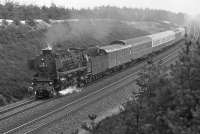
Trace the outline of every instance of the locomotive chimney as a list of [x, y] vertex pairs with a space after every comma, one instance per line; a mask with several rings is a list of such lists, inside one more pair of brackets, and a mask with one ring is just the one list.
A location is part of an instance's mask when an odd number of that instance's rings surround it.
[[42, 54], [45, 55], [50, 55], [52, 53], [52, 49], [46, 48], [44, 49], [42, 49]]
[[44, 49], [42, 49], [42, 54], [44, 55], [48, 55], [52, 53], [52, 48], [51, 48], [49, 43], [47, 43], [47, 45], [48, 47]]

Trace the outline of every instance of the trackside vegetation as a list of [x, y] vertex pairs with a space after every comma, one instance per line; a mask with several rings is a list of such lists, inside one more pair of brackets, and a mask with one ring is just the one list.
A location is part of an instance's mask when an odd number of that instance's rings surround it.
[[0, 72], [1, 76], [0, 81], [0, 106], [3, 105], [19, 100], [23, 98], [28, 95], [27, 90], [28, 83], [30, 83], [30, 76], [31, 72], [26, 65], [27, 63], [27, 59], [32, 57], [39, 53], [43, 45], [44, 31], [35, 31], [31, 30], [31, 28], [25, 25], [21, 25], [17, 27], [14, 27], [10, 26], [6, 28], [2, 27], [0, 29]]
[[164, 66], [158, 63], [151, 63], [144, 67], [140, 74], [137, 80], [137, 84], [139, 87], [138, 92], [133, 92], [132, 99], [125, 103], [123, 106], [124, 107], [119, 114], [108, 117], [98, 123], [94, 124], [93, 119], [90, 119], [92, 123], [88, 126], [84, 124], [82, 128], [86, 130], [92, 134], [198, 134], [200, 131], [200, 45], [199, 41], [193, 42], [185, 38], [185, 46], [180, 54], [177, 62], [169, 67]]

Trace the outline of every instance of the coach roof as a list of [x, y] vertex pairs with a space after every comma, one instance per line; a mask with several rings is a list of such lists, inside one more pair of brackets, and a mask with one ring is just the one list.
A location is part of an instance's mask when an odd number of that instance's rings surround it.
[[111, 45], [118, 44], [126, 45], [126, 42], [123, 40], [117, 40], [113, 41], [110, 43]]
[[116, 51], [128, 48], [131, 48], [131, 45], [123, 45], [119, 44], [115, 44], [113, 45], [105, 46], [101, 47], [101, 49], [106, 51], [107, 53]]

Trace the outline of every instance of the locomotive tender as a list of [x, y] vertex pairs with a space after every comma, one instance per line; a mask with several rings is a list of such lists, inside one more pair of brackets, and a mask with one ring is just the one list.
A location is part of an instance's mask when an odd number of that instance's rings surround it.
[[59, 91], [68, 87], [72, 85], [82, 86], [99, 78], [111, 71], [114, 71], [137, 59], [156, 51], [160, 50], [177, 42], [184, 38], [185, 32], [185, 28], [178, 28], [173, 31], [166, 31], [150, 35], [124, 40], [118, 40], [111, 42], [109, 46], [95, 47], [91, 47], [86, 50], [73, 48], [66, 50], [55, 51], [48, 49], [43, 49], [41, 54], [34, 59], [29, 62], [30, 69], [34, 70], [35, 74], [33, 77], [32, 86], [28, 88], [33, 90], [37, 98], [46, 96], [48, 97], [56, 95]]

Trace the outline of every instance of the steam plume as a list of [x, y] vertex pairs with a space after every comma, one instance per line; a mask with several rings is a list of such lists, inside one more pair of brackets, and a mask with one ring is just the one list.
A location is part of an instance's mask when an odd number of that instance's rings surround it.
[[87, 36], [88, 37], [93, 38], [98, 40], [103, 38], [108, 35], [111, 31], [112, 27], [112, 23], [108, 23], [104, 21], [96, 20], [80, 20], [82, 21], [74, 22], [67, 22], [55, 24], [50, 28], [48, 30], [46, 34], [46, 40], [49, 44], [49, 48], [50, 46], [52, 48], [56, 43], [65, 41], [70, 40], [74, 40], [81, 39]]

